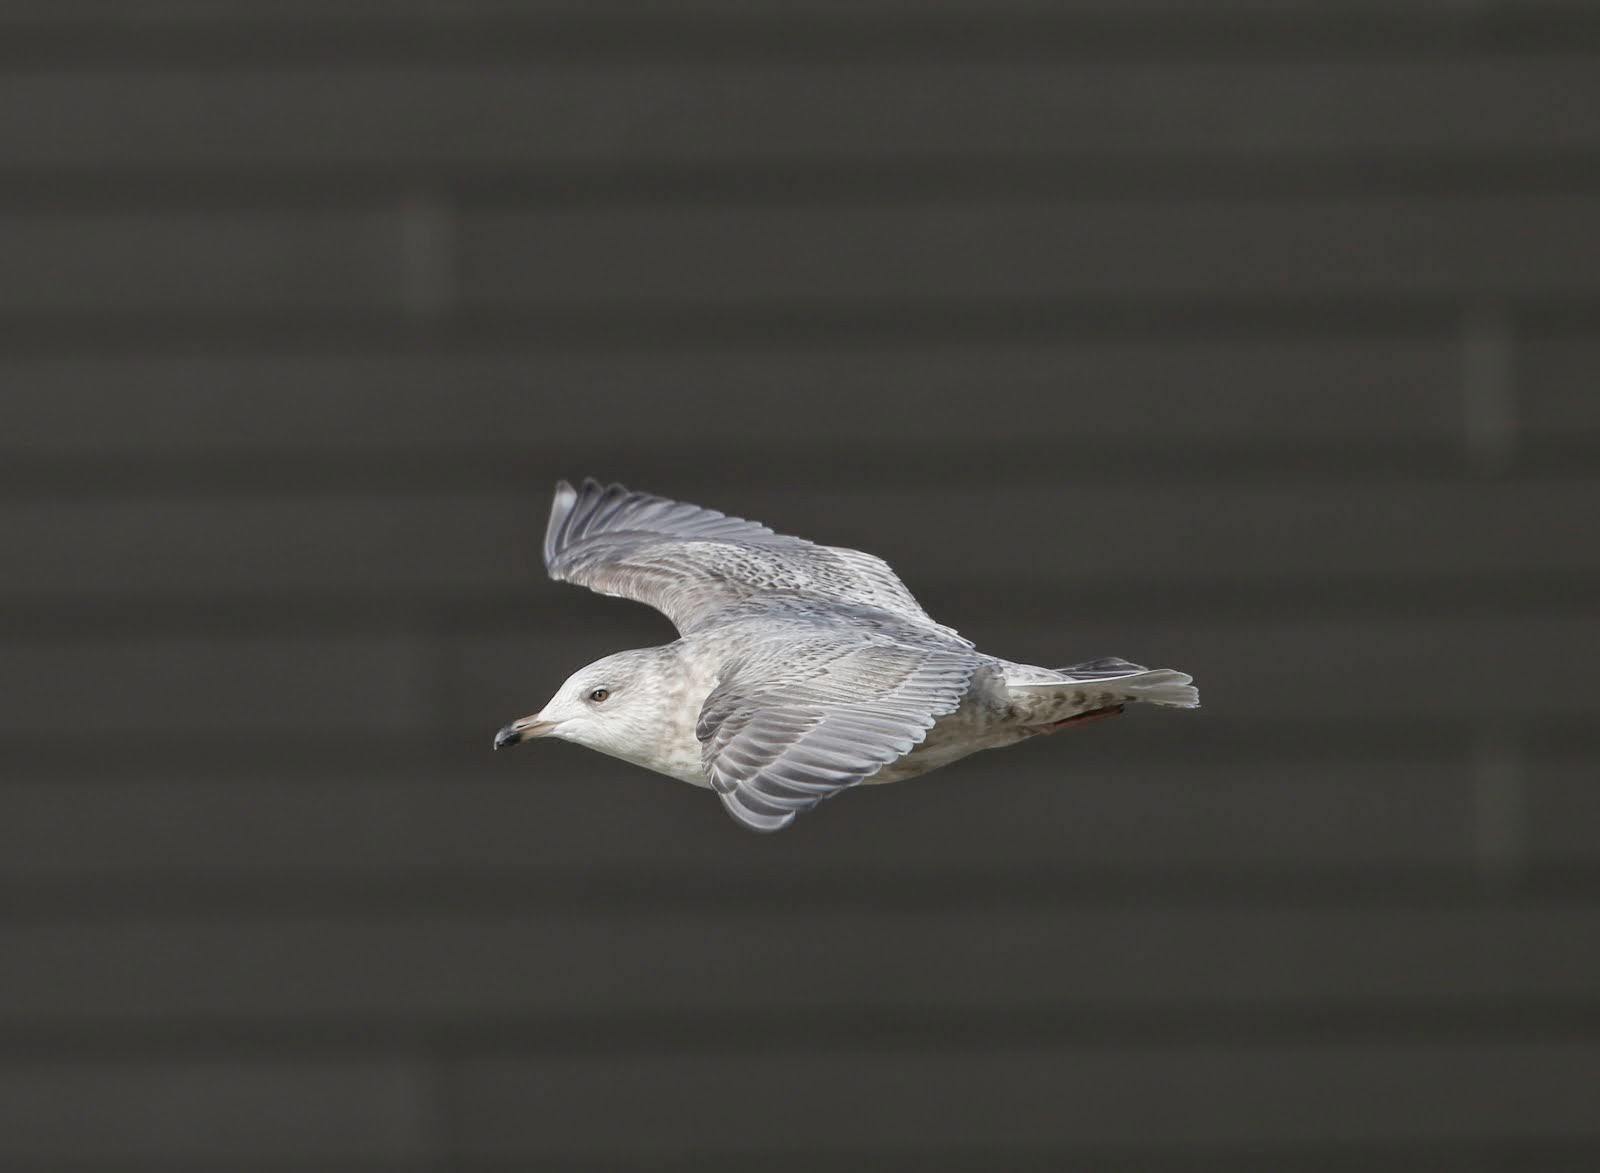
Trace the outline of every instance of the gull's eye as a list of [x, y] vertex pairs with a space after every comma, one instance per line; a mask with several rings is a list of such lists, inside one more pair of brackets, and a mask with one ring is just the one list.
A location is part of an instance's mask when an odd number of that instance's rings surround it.
[[610, 695], [610, 690], [603, 687], [594, 690], [589, 694], [588, 699], [593, 702], [597, 703], [604, 702]]

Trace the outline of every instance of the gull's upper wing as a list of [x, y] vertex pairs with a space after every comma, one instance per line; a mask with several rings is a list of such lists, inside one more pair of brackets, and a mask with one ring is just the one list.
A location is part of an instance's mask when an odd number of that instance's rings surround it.
[[706, 701], [696, 729], [706, 775], [732, 817], [754, 830], [773, 831], [786, 827], [797, 814], [860, 782], [912, 750], [940, 716], [958, 708], [981, 661], [963, 649], [908, 646], [842, 630], [823, 630], [813, 637], [773, 640], [731, 663]]
[[882, 559], [855, 550], [822, 546], [801, 539], [777, 534], [765, 526], [695, 506], [588, 479], [577, 490], [563, 480], [557, 486], [544, 544], [545, 564], [551, 578], [648, 604], [668, 616], [686, 634], [724, 609], [768, 592], [783, 592], [829, 602], [863, 605], [892, 613], [903, 620], [954, 635], [933, 621]]

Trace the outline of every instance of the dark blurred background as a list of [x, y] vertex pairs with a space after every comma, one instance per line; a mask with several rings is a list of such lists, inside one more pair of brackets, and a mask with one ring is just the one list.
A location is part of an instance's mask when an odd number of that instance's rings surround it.
[[[1586, 1170], [1600, 1167], [1600, 394], [1600, 9], [1589, 3], [1096, 0], [801, 3], [144, 3], [113, 13], [61, 1], [0, 6], [0, 935], [0, 1165], [21, 1170], [1242, 1170]], [[834, 801], [775, 838], [742, 832], [707, 794], [563, 744], [492, 755], [490, 736], [599, 654], [671, 638], [659, 615], [545, 581], [536, 551], [554, 479], [595, 474], [886, 556], [935, 613], [993, 652], [1049, 665], [1114, 654], [1195, 673], [1207, 708], [1142, 713]]]

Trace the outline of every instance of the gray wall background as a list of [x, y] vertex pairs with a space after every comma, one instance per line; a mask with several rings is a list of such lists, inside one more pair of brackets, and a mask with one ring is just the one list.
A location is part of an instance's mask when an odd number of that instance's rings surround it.
[[[1086, 0], [717, 4], [309, 4], [227, 0], [104, 11], [64, 2], [0, 7], [0, 1156], [8, 1168], [64, 1170], [1543, 1170], [1600, 1166], [1600, 542], [1600, 12], [1587, 3]], [[773, 839], [740, 832], [707, 795], [560, 744], [492, 756], [489, 737], [592, 657], [671, 635], [657, 615], [544, 581], [536, 549], [553, 480], [594, 473], [887, 556], [934, 612], [996, 652], [1050, 665], [1109, 653], [1193, 671], [1207, 708], [1132, 716], [831, 803]]]

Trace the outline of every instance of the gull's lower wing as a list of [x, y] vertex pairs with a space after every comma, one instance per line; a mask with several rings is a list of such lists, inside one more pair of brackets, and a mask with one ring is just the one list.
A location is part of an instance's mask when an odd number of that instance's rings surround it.
[[734, 662], [705, 703], [697, 729], [706, 777], [734, 819], [755, 830], [772, 831], [788, 826], [797, 813], [859, 783], [912, 750], [939, 717], [959, 707], [980, 661], [958, 649], [940, 651], [825, 633], [813, 638], [775, 641]]

